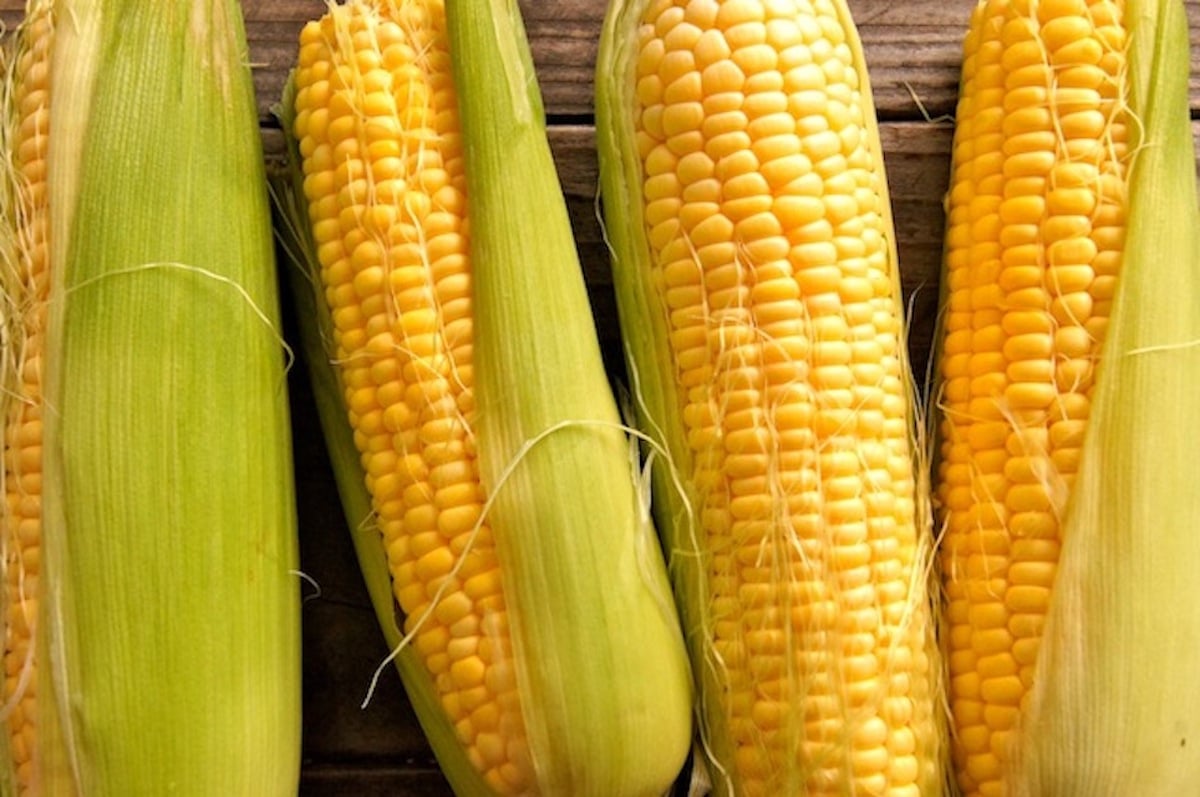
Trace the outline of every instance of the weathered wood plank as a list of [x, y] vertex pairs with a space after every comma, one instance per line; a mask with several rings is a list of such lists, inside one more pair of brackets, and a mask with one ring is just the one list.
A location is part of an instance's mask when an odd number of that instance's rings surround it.
[[453, 797], [453, 793], [440, 772], [433, 766], [409, 766], [407, 762], [374, 762], [366, 761], [347, 766], [333, 766], [323, 765], [306, 767], [301, 782], [300, 797], [343, 797], [349, 793], [357, 797]]

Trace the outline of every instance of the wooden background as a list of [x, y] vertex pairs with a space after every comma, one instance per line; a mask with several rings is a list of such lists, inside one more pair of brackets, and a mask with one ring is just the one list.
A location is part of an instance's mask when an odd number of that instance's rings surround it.
[[[387, 653], [365, 593], [335, 491], [301, 361], [291, 375], [300, 520], [302, 568], [319, 588], [304, 585], [304, 756], [302, 795], [449, 795], [392, 668], [387, 668], [369, 705], [360, 709], [373, 672]], [[863, 42], [880, 119], [906, 294], [911, 300], [911, 347], [918, 374], [925, 365], [935, 309], [943, 219], [941, 202], [947, 183], [953, 104], [957, 86], [961, 38], [975, 0], [848, 0]], [[551, 137], [601, 333], [615, 378], [620, 378], [616, 320], [607, 261], [595, 216], [596, 164], [593, 142], [592, 75], [605, 0], [521, 0], [551, 126]], [[269, 108], [276, 101], [296, 53], [297, 34], [304, 22], [324, 13], [325, 0], [243, 0], [266, 156], [274, 164], [281, 158], [282, 136]], [[1191, 104], [1193, 120], [1200, 118], [1200, 0], [1185, 0], [1191, 28]], [[0, 21], [9, 29], [19, 20], [23, 0], [0, 0]], [[203, 124], [203, 120], [180, 120], [180, 124]]]

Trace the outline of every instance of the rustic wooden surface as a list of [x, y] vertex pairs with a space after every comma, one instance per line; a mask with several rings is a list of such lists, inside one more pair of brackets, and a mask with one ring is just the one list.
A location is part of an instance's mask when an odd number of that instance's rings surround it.
[[[363, 588], [322, 445], [302, 361], [291, 374], [303, 570], [318, 587], [305, 586], [304, 623], [304, 763], [301, 793], [309, 795], [449, 795], [392, 669], [386, 669], [372, 700], [361, 708], [372, 674], [387, 653]], [[905, 291], [911, 303], [911, 347], [918, 374], [926, 361], [935, 308], [943, 218], [941, 203], [947, 182], [951, 127], [945, 118], [952, 112], [958, 77], [960, 43], [973, 0], [848, 0], [862, 36], [878, 110], [893, 201]], [[607, 261], [595, 214], [596, 173], [592, 121], [592, 72], [605, 0], [521, 0], [551, 124], [551, 137], [610, 366], [619, 379], [616, 323]], [[295, 54], [298, 31], [304, 22], [323, 13], [326, 0], [243, 0], [267, 159], [279, 160], [283, 140], [269, 107], [276, 102]], [[1191, 91], [1193, 120], [1200, 117], [1200, 0], [1186, 0], [1192, 40]], [[0, 0], [0, 22], [9, 28], [19, 20], [23, 0]], [[204, 120], [180, 120], [180, 124], [202, 124]]]

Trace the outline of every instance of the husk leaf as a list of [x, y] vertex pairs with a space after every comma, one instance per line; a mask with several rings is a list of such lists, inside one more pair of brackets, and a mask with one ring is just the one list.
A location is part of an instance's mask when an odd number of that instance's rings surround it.
[[70, 761], [83, 794], [290, 794], [298, 785], [300, 716], [299, 582], [286, 391], [263, 161], [239, 4], [230, 0], [174, 1], [149, 5], [131, 0], [58, 0], [50, 149], [52, 280], [47, 366], [44, 517], [50, 659]]
[[606, 377], [570, 224], [548, 143], [538, 88], [516, 0], [449, 0], [447, 18], [463, 130], [470, 206], [476, 340], [475, 357], [480, 473], [493, 502], [490, 514], [510, 616], [523, 713], [540, 790], [546, 794], [629, 795], [662, 793], [675, 778], [689, 749], [691, 691], [687, 660], [658, 543], [640, 494], [638, 468]]

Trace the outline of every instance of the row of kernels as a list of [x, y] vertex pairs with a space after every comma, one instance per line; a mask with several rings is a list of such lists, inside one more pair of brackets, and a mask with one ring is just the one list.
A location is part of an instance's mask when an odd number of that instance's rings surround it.
[[[969, 791], [996, 776], [998, 765], [988, 750], [989, 733], [982, 721], [982, 707], [976, 671], [978, 658], [969, 621], [973, 604], [967, 599], [966, 571], [971, 557], [987, 539], [1004, 539], [997, 534], [987, 535], [981, 527], [975, 488], [979, 481], [971, 462], [959, 462], [953, 454], [969, 457], [979, 448], [959, 430], [971, 426], [970, 397], [981, 393], [976, 362], [981, 342], [973, 332], [981, 323], [973, 311], [984, 302], [996, 307], [998, 297], [982, 288], [997, 277], [999, 249], [993, 245], [999, 230], [981, 223], [999, 208], [1000, 198], [987, 195], [987, 176], [1000, 172], [999, 136], [991, 133], [1001, 122], [1001, 114], [989, 110], [982, 93], [990, 91], [996, 99], [1003, 95], [993, 89], [1002, 77], [997, 67], [1003, 52], [995, 30], [973, 23], [965, 43], [964, 80], [958, 110], [958, 130], [954, 150], [955, 184], [951, 187], [947, 261], [950, 314], [943, 352], [943, 401], [947, 402], [947, 432], [943, 436], [943, 459], [939, 469], [939, 498], [948, 515], [948, 530], [942, 552], [947, 581], [948, 635], [952, 706], [958, 730], [953, 752], [960, 771], [960, 784]], [[995, 5], [978, 5], [973, 14], [975, 23]], [[988, 444], [992, 450], [1003, 447], [1004, 435]], [[1007, 554], [1007, 544], [999, 549], [983, 548], [994, 553]]]

